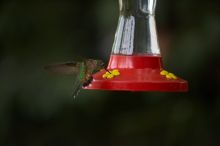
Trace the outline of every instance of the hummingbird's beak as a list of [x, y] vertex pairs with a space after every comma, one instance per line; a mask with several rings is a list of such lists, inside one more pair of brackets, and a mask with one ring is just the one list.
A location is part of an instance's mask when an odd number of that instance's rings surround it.
[[107, 69], [107, 65], [103, 62], [101, 64], [102, 68], [111, 74], [111, 72]]
[[109, 70], [105, 68], [105, 69], [108, 73], [112, 74]]

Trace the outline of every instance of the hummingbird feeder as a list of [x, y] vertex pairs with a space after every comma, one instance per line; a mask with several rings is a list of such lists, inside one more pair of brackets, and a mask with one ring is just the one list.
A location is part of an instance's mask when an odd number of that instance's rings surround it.
[[104, 90], [125, 91], [151, 91], [184, 92], [188, 91], [188, 82], [167, 71], [163, 67], [162, 58], [158, 42], [155, 19], [155, 14], [156, 0], [119, 0], [120, 11], [120, 15], [112, 51], [108, 65], [107, 70], [102, 70], [94, 74], [92, 83], [84, 89]]

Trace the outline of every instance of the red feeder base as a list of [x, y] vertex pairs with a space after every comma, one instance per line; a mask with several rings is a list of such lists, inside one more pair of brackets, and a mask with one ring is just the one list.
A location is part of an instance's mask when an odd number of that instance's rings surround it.
[[146, 56], [140, 55], [130, 56], [116, 55], [112, 55], [108, 66], [108, 70], [118, 69], [120, 73], [120, 75], [110, 79], [103, 78], [103, 76], [106, 72], [105, 70], [101, 70], [101, 71], [93, 75], [94, 80], [93, 81], [90, 85], [85, 88], [86, 89], [108, 90], [123, 91], [152, 91], [173, 92], [187, 92], [188, 90], [188, 82], [182, 79], [177, 77], [177, 79], [167, 79], [166, 76], [160, 75], [160, 73], [163, 69], [162, 68], [162, 64], [161, 57], [159, 56]]

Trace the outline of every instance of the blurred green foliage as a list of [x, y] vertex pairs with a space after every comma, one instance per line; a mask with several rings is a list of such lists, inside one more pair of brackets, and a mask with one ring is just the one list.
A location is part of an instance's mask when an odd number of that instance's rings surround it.
[[[74, 80], [74, 76], [57, 76], [45, 73], [41, 66], [53, 62], [59, 62], [81, 58], [99, 58], [107, 61], [110, 53], [118, 18], [118, 9], [117, 0], [86, 0], [82, 1], [76, 0], [56, 0], [52, 1], [46, 0], [2, 0], [0, 4], [0, 130], [0, 146], [7, 146], [104, 146], [179, 146], [219, 146], [220, 98], [220, 56], [220, 11], [219, 7], [220, 1], [214, 0], [209, 1], [203, 0], [174, 0], [158, 1], [157, 14], [158, 33], [166, 32], [170, 38], [170, 45], [162, 50], [166, 68], [189, 81], [190, 93], [139, 93], [96, 91], [81, 91], [75, 103], [71, 96], [72, 87]], [[162, 36], [162, 40], [167, 38]]]

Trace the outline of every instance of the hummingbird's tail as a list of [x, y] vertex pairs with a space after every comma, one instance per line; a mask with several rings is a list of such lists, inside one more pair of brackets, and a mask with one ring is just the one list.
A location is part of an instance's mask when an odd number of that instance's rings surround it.
[[80, 79], [76, 79], [78, 80], [75, 80], [73, 88], [72, 96], [75, 101], [76, 98], [79, 94], [82, 87], [82, 83]]
[[79, 94], [81, 89], [81, 86], [80, 86], [76, 89], [75, 90], [72, 94], [73, 99], [76, 100], [76, 98]]
[[76, 100], [76, 98], [79, 94], [82, 87], [82, 85], [78, 85], [77, 88], [75, 85], [72, 95], [73, 99]]

